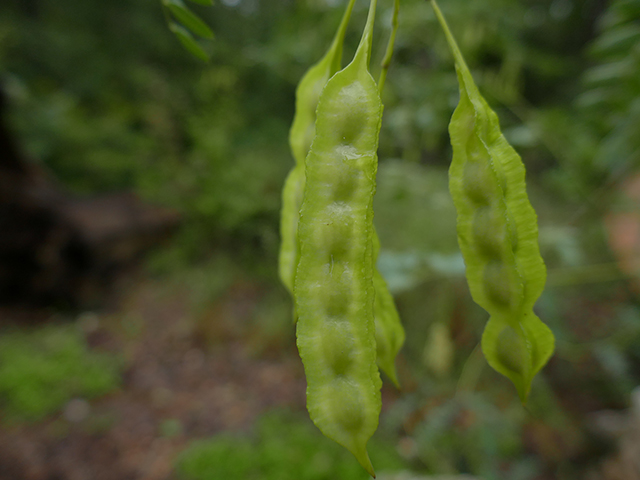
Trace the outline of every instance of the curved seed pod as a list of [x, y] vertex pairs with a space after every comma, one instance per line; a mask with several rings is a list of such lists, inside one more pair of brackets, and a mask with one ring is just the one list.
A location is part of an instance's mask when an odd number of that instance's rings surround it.
[[[399, 386], [395, 364], [395, 359], [405, 340], [405, 332], [400, 320], [393, 298], [383, 277], [378, 270], [374, 269], [373, 283], [375, 294], [374, 312], [375, 322], [377, 361], [379, 366], [398, 388]], [[372, 240], [374, 265], [377, 260], [380, 248], [380, 243], [375, 231]]]
[[513, 382], [523, 403], [527, 400], [533, 378], [551, 356], [554, 348], [554, 337], [550, 330], [533, 312], [534, 304], [542, 292], [546, 278], [546, 269], [539, 252], [537, 218], [526, 194], [524, 166], [520, 158], [501, 133], [498, 119], [478, 90], [442, 14], [435, 1], [430, 0], [446, 36], [449, 46], [453, 54], [460, 87], [460, 100], [451, 120], [449, 128], [454, 157], [449, 171], [451, 194], [457, 210], [458, 241], [466, 264], [466, 275], [473, 299], [491, 315], [482, 338], [483, 351], [490, 365]]
[[[331, 47], [322, 59], [305, 74], [296, 91], [296, 112], [290, 134], [290, 144], [296, 163], [285, 181], [282, 198], [283, 204], [281, 215], [281, 236], [282, 240], [279, 259], [279, 274], [285, 286], [292, 294], [295, 271], [298, 259], [297, 229], [305, 182], [304, 167], [304, 159], [310, 147], [315, 131], [316, 110], [318, 98], [329, 77], [339, 70], [345, 31], [355, 0], [350, 0]], [[393, 299], [383, 278], [376, 268], [374, 275], [374, 287], [376, 291], [375, 311], [376, 325], [376, 337], [378, 356], [378, 365], [390, 378], [397, 387], [398, 383], [395, 367], [395, 358], [403, 343], [405, 336]], [[397, 19], [399, 7], [399, 0], [395, 0], [391, 33], [384, 59], [378, 87], [381, 92], [391, 58], [398, 24]], [[374, 231], [374, 243], [380, 244]], [[377, 257], [377, 252], [374, 256], [374, 264]]]
[[382, 111], [377, 85], [368, 70], [376, 0], [371, 0], [369, 14], [362, 39], [352, 62], [328, 81], [318, 103], [315, 138], [305, 162], [306, 183], [298, 228], [300, 254], [294, 288], [297, 316], [297, 343], [307, 379], [307, 405], [311, 418], [323, 434], [349, 449], [368, 472], [375, 475], [365, 446], [377, 427], [381, 405], [380, 392], [381, 382], [376, 363], [372, 243], [373, 227], [373, 199], [377, 166], [377, 150]]
[[340, 69], [341, 65], [344, 38], [355, 0], [350, 0], [347, 6], [341, 22], [329, 49], [322, 59], [308, 70], [301, 80], [296, 90], [296, 110], [289, 137], [289, 142], [296, 164], [287, 177], [283, 190], [280, 231], [281, 235], [281, 245], [279, 257], [279, 273], [281, 281], [292, 294], [295, 271], [298, 259], [297, 228], [305, 181], [304, 168], [304, 162], [315, 134], [316, 109], [321, 92], [330, 77]]
[[[380, 250], [380, 243], [377, 233], [374, 228], [373, 237], [373, 251], [374, 273], [373, 281], [375, 293], [374, 313], [376, 333], [377, 361], [378, 365], [392, 381], [396, 387], [399, 387], [395, 365], [395, 359], [405, 340], [405, 332], [400, 320], [393, 298], [383, 277], [375, 266]], [[392, 17], [392, 27], [386, 50], [381, 65], [381, 70], [378, 82], [379, 93], [383, 90], [387, 74], [391, 61], [398, 25], [398, 17], [400, 4], [400, 0], [395, 0]]]
[[281, 280], [289, 292], [293, 295], [293, 285], [298, 255], [297, 233], [299, 216], [299, 210], [302, 199], [305, 184], [304, 165], [296, 165], [289, 173], [285, 181], [282, 194], [282, 202], [280, 228], [281, 242], [279, 256], [279, 275]]

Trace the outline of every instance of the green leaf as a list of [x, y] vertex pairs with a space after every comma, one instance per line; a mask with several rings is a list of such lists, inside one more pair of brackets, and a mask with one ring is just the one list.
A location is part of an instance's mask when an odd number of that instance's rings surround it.
[[176, 19], [183, 24], [183, 26], [192, 32], [202, 37], [209, 39], [213, 39], [214, 36], [212, 31], [209, 26], [190, 10], [186, 6], [181, 0], [163, 0], [163, 4], [168, 8]]
[[209, 60], [209, 56], [204, 50], [191, 35], [187, 30], [180, 26], [174, 23], [169, 25], [170, 30], [174, 33], [183, 46], [191, 53], [198, 58], [206, 62]]
[[214, 4], [213, 0], [190, 0], [191, 2], [196, 3], [201, 5], [210, 6]]
[[622, 54], [629, 52], [640, 39], [640, 25], [633, 24], [625, 25], [619, 27], [604, 31], [593, 43], [589, 48], [590, 54], [600, 56]]

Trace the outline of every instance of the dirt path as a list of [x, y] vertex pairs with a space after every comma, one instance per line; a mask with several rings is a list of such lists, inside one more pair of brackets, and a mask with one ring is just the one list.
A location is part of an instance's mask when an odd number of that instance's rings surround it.
[[[119, 312], [114, 314], [83, 315], [78, 321], [92, 347], [122, 353], [126, 367], [121, 390], [88, 403], [80, 398], [69, 402], [63, 411], [41, 423], [0, 429], [0, 480], [164, 480], [172, 478], [172, 464], [176, 454], [192, 439], [207, 437], [224, 430], [247, 429], [259, 414], [270, 408], [283, 407], [298, 410], [304, 409], [304, 380], [302, 366], [296, 355], [292, 338], [278, 354], [258, 354], [224, 328], [215, 325], [217, 318], [222, 325], [238, 325], [251, 316], [261, 292], [255, 285], [235, 285], [226, 299], [211, 307], [213, 312], [203, 312], [200, 316], [211, 317], [212, 329], [203, 335], [200, 323], [195, 322], [181, 291], [167, 295], [166, 289], [148, 282], [128, 294]], [[217, 337], [215, 342], [206, 339], [207, 335]]]

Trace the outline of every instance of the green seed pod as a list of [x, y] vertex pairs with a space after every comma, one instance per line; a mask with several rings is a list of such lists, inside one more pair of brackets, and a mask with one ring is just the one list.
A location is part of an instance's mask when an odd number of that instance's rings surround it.
[[366, 450], [367, 442], [376, 429], [381, 406], [380, 391], [381, 383], [376, 362], [376, 349], [374, 315], [373, 211], [372, 207], [377, 167], [377, 150], [382, 111], [382, 106], [377, 86], [368, 69], [376, 0], [372, 0], [363, 37], [352, 62], [328, 81], [318, 102], [315, 137], [305, 163], [306, 182], [298, 227], [300, 250], [294, 288], [297, 316], [297, 343], [307, 379], [307, 406], [312, 420], [325, 435], [349, 449], [368, 472], [375, 475]]
[[[400, 320], [395, 304], [394, 300], [383, 277], [377, 269], [375, 269], [373, 279], [375, 294], [374, 310], [377, 354], [377, 361], [378, 365], [397, 387], [399, 386], [395, 364], [395, 360], [405, 340], [405, 332]], [[380, 243], [377, 235], [374, 230], [373, 241], [373, 255], [374, 263], [377, 260], [380, 248]]]
[[[288, 175], [283, 191], [283, 206], [281, 214], [281, 234], [282, 240], [279, 263], [280, 277], [287, 288], [292, 292], [295, 269], [298, 259], [297, 232], [300, 208], [305, 184], [304, 159], [310, 147], [315, 131], [316, 110], [318, 98], [328, 78], [338, 70], [342, 51], [342, 44], [347, 24], [354, 3], [352, 0], [348, 5], [331, 47], [320, 62], [310, 68], [301, 81], [296, 93], [296, 113], [290, 133], [290, 145], [297, 164]], [[395, 368], [395, 358], [404, 341], [404, 332], [393, 299], [383, 278], [376, 269], [374, 274], [376, 333], [379, 366], [397, 386], [398, 384]], [[343, 144], [344, 155], [349, 155], [349, 143], [353, 142], [366, 112], [352, 111], [339, 120], [343, 125], [336, 125], [336, 130], [342, 137], [334, 140]], [[335, 180], [334, 192], [336, 201], [333, 209], [347, 208], [355, 187], [351, 174]], [[399, 1], [396, 0], [393, 15], [393, 27], [386, 53], [378, 89], [381, 90], [389, 64], [396, 32]], [[343, 232], [332, 240], [328, 239], [326, 243], [339, 253], [345, 248], [345, 244], [337, 239], [351, 237], [348, 223], [343, 222], [333, 225], [337, 228], [343, 227]], [[379, 246], [377, 236], [374, 232], [374, 242]], [[374, 264], [377, 257], [377, 252], [374, 256]]]
[[297, 233], [299, 214], [305, 183], [304, 162], [315, 134], [316, 109], [321, 92], [330, 77], [340, 69], [341, 65], [344, 38], [355, 0], [350, 0], [347, 6], [341, 22], [329, 49], [322, 59], [308, 70], [298, 85], [296, 92], [296, 110], [289, 136], [290, 147], [296, 163], [285, 181], [282, 197], [281, 221], [280, 225], [281, 243], [279, 258], [279, 275], [286, 288], [292, 293], [295, 273], [298, 257]]
[[498, 119], [478, 90], [442, 14], [435, 1], [431, 1], [454, 57], [460, 90], [460, 100], [451, 120], [449, 129], [453, 151], [453, 158], [449, 173], [451, 194], [457, 211], [457, 225], [459, 244], [465, 261], [468, 284], [474, 300], [491, 315], [482, 338], [483, 351], [490, 365], [513, 382], [523, 403], [527, 400], [533, 378], [553, 353], [554, 339], [552, 332], [533, 312], [534, 304], [542, 292], [546, 278], [546, 269], [539, 252], [537, 218], [526, 194], [524, 166], [520, 158], [501, 133]]

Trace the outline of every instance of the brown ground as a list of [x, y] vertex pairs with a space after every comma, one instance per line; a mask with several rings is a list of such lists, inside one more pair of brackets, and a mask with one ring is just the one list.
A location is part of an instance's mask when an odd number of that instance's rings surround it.
[[[292, 327], [285, 323], [282, 329], [274, 332], [262, 326], [260, 314], [266, 311], [268, 288], [240, 279], [224, 290], [218, 301], [196, 308], [189, 302], [187, 289], [159, 284], [146, 280], [122, 295], [116, 313], [85, 313], [73, 319], [84, 332], [90, 347], [122, 355], [125, 367], [121, 388], [104, 397], [86, 402], [80, 398], [69, 402], [61, 412], [35, 424], [0, 428], [0, 480], [176, 480], [172, 469], [176, 456], [191, 440], [208, 437], [224, 430], [247, 430], [261, 413], [268, 409], [282, 407], [303, 412], [305, 383], [302, 366], [296, 352]], [[583, 447], [579, 441], [564, 445], [558, 428], [533, 422], [525, 431], [525, 444], [530, 453], [543, 457], [551, 466], [564, 458], [580, 458]], [[618, 447], [601, 466], [590, 471], [584, 480], [634, 480], [627, 472], [637, 467], [639, 430], [630, 429], [619, 436]], [[49, 321], [50, 312], [0, 308], [0, 327], [9, 323], [25, 325]], [[558, 388], [567, 395], [567, 402], [586, 413], [602, 409], [601, 405], [584, 405], [571, 394], [574, 388]], [[395, 390], [385, 387], [383, 393], [385, 409], [397, 396]], [[556, 360], [547, 369], [551, 379], [558, 378]], [[556, 480], [551, 469], [539, 479]], [[622, 424], [631, 426], [633, 417], [624, 414]], [[411, 387], [411, 378], [403, 379], [404, 388]], [[579, 371], [577, 363], [570, 371]]]
[[[275, 354], [263, 345], [259, 353], [223, 326], [243, 324], [252, 313], [260, 296], [260, 289], [253, 285], [239, 284], [231, 287], [229, 296], [200, 316], [223, 325], [213, 326], [203, 333], [201, 324], [195, 324], [185, 295], [148, 283], [127, 294], [118, 314], [86, 315], [79, 321], [92, 347], [123, 353], [126, 367], [121, 390], [86, 404], [82, 399], [70, 402], [63, 412], [37, 424], [4, 428], [0, 432], [0, 480], [172, 480], [172, 465], [176, 455], [191, 439], [207, 437], [226, 429], [247, 429], [261, 412], [272, 407], [286, 407], [298, 410], [304, 409], [304, 380], [302, 366], [296, 355], [292, 339]], [[2, 310], [3, 322], [47, 315]]]

